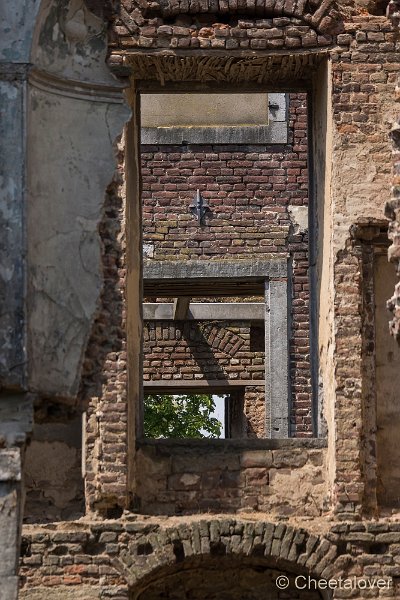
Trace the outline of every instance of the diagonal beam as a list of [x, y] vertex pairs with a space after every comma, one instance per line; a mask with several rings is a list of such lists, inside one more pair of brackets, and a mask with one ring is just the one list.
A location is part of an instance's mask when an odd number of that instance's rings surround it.
[[175, 298], [173, 305], [173, 320], [185, 320], [187, 317], [190, 304], [191, 297], [185, 297], [179, 297]]

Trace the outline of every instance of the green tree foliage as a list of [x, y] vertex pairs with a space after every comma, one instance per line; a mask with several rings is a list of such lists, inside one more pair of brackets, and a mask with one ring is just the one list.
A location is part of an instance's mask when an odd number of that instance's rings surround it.
[[144, 428], [145, 436], [151, 438], [218, 438], [221, 434], [222, 424], [216, 418], [211, 416], [216, 407], [212, 395], [193, 394], [179, 395], [154, 395], [145, 396], [144, 409]]

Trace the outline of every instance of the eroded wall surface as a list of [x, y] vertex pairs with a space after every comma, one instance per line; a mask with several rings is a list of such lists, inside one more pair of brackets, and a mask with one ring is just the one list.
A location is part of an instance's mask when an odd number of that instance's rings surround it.
[[[2, 168], [0, 179], [2, 240], [0, 251], [1, 276], [0, 394], [1, 530], [1, 596], [10, 600], [17, 597], [17, 561], [23, 501], [22, 479], [27, 435], [32, 432], [33, 403], [40, 400], [40, 395], [62, 398], [77, 398], [83, 351], [95, 312], [102, 281], [98, 257], [100, 244], [97, 229], [106, 185], [111, 180], [114, 167], [114, 142], [129, 114], [122, 97], [121, 88], [104, 65], [106, 47], [104, 22], [93, 15], [82, 2], [15, 2], [1, 7], [0, 87], [2, 110], [0, 151]], [[35, 466], [41, 465], [46, 454], [44, 445]], [[77, 285], [76, 276], [84, 278], [88, 278], [82, 288]], [[82, 268], [79, 274], [75, 268], [79, 263]], [[41, 477], [34, 468], [31, 474]]]
[[[385, 597], [396, 598], [399, 592], [396, 560], [398, 553], [399, 533], [395, 524], [370, 522], [354, 524], [334, 524], [330, 529], [317, 520], [312, 524], [281, 523], [255, 518], [248, 514], [239, 519], [228, 515], [216, 518], [204, 517], [199, 519], [177, 518], [171, 524], [159, 523], [156, 519], [119, 521], [85, 524], [74, 523], [56, 532], [49, 527], [26, 527], [23, 542], [20, 598], [37, 600], [41, 594], [53, 600], [70, 599], [73, 589], [76, 598], [112, 598], [124, 600], [135, 598], [157, 600], [163, 597], [181, 599], [188, 598], [187, 594], [200, 598], [230, 598], [237, 588], [231, 589], [226, 580], [230, 565], [236, 567], [236, 573], [250, 569], [253, 576], [241, 578], [240, 583], [243, 593], [255, 600], [265, 598], [265, 591], [273, 593], [275, 598], [314, 599], [313, 590], [295, 590], [294, 575], [309, 576], [316, 579], [348, 579], [353, 587], [350, 591], [357, 600], [372, 596], [355, 582], [368, 580], [372, 570], [381, 583]], [[280, 597], [275, 584], [276, 577], [282, 574], [289, 578], [290, 586]], [[334, 591], [334, 597], [342, 597], [349, 592], [349, 588]], [[198, 569], [202, 569], [202, 579], [198, 579]]]

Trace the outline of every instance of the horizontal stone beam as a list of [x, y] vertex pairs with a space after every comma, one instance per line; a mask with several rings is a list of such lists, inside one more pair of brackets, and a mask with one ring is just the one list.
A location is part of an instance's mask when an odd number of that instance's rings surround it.
[[268, 125], [227, 126], [205, 127], [197, 126], [177, 127], [146, 127], [141, 129], [141, 144], [180, 144], [184, 143], [193, 144], [286, 144], [288, 139], [288, 128], [286, 122], [273, 122]]
[[151, 381], [147, 380], [143, 381], [143, 385], [145, 393], [148, 393], [153, 390], [157, 393], [161, 390], [170, 391], [174, 393], [180, 390], [184, 391], [193, 390], [209, 389], [215, 391], [219, 390], [226, 391], [233, 388], [252, 386], [259, 386], [264, 387], [264, 380], [241, 380], [237, 379], [233, 380], [208, 380], [204, 379], [200, 380], [161, 380]]
[[175, 320], [179, 319], [196, 320], [238, 320], [263, 321], [265, 314], [265, 303], [191, 303], [190, 304], [185, 316], [175, 308], [175, 303], [143, 303], [143, 317], [145, 321], [160, 320]]
[[287, 277], [287, 258], [279, 258], [269, 260], [240, 260], [232, 261], [228, 260], [216, 261], [195, 260], [179, 261], [156, 261], [149, 259], [145, 260], [143, 264], [143, 274], [144, 280], [160, 280], [167, 279], [171, 280], [188, 279], [188, 280], [208, 278], [220, 280], [225, 279], [229, 280], [232, 278], [238, 279], [274, 277]]

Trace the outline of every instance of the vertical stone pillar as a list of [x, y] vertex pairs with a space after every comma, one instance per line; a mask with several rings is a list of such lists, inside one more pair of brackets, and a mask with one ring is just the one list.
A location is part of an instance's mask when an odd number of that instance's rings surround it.
[[336, 428], [336, 446], [335, 450], [336, 468], [335, 490], [336, 512], [345, 513], [349, 518], [361, 512], [365, 487], [362, 470], [363, 460], [363, 367], [362, 344], [362, 250], [360, 245], [355, 245], [338, 253], [335, 265], [335, 321], [336, 325], [335, 370], [336, 393], [335, 404]]
[[267, 280], [265, 296], [266, 302], [265, 329], [265, 385], [267, 409], [267, 418], [266, 433], [268, 438], [287, 438], [289, 434], [289, 397], [288, 374], [288, 293], [287, 279], [276, 279], [272, 278]]

